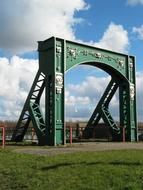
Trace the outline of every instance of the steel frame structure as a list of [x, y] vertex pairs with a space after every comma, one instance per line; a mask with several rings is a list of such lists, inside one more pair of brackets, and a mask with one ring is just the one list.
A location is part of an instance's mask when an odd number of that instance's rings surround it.
[[[113, 140], [120, 141], [122, 137], [122, 130], [115, 122], [109, 111], [109, 104], [117, 89], [119, 88], [119, 99], [120, 121], [120, 126], [125, 129], [125, 135], [126, 141], [137, 141], [137, 126], [136, 103], [136, 92], [135, 69], [135, 57], [130, 55], [123, 54], [99, 48], [54, 37], [47, 40], [38, 42], [39, 60], [39, 69], [36, 76], [24, 106], [18, 122], [12, 137], [12, 141], [22, 141], [31, 120], [35, 129], [40, 145], [50, 145], [65, 144], [65, 87], [64, 89], [65, 81], [65, 72], [77, 65], [84, 64], [97, 67], [105, 71], [111, 76], [111, 80], [87, 124], [87, 129], [91, 126], [96, 126], [101, 118], [111, 130]], [[40, 107], [40, 99], [44, 89], [45, 87], [45, 119], [43, 116]]]

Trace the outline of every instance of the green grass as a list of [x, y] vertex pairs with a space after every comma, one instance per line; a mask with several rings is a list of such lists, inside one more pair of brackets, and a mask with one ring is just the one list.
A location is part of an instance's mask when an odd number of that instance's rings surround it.
[[4, 150], [0, 149], [0, 190], [72, 190], [137, 190], [143, 190], [143, 151], [139, 150], [110, 151], [106, 152], [92, 152], [78, 153], [58, 155], [53, 157], [32, 155], [23, 154], [15, 153], [10, 150]]

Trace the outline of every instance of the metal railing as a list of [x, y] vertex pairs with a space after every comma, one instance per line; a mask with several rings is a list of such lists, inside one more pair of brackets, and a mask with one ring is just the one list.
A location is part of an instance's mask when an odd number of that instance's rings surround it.
[[2, 148], [5, 148], [6, 140], [5, 136], [6, 138], [5, 127], [4, 126], [0, 126], [1, 139], [2, 143]]

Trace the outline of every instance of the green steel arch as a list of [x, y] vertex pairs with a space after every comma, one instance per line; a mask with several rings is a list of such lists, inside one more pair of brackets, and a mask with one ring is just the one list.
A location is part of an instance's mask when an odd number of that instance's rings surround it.
[[[21, 114], [15, 130], [12, 137], [12, 141], [22, 141], [29, 125], [30, 121], [32, 121], [34, 127], [40, 144], [47, 145], [65, 144], [65, 91], [64, 84], [65, 72], [71, 68], [80, 64], [85, 64], [97, 67], [111, 75], [111, 80], [88, 122], [85, 132], [91, 126], [96, 126], [101, 118], [109, 126], [114, 141], [121, 141], [122, 135], [121, 127], [125, 129], [126, 141], [137, 141], [137, 127], [136, 104], [136, 92], [135, 69], [135, 57], [128, 55], [110, 51], [91, 46], [53, 37], [49, 39], [38, 43], [39, 59], [39, 69], [36, 76], [26, 101]], [[109, 111], [109, 104], [116, 91], [119, 88], [120, 127], [115, 123]], [[43, 118], [40, 107], [40, 99], [44, 89], [45, 89], [45, 119]]]

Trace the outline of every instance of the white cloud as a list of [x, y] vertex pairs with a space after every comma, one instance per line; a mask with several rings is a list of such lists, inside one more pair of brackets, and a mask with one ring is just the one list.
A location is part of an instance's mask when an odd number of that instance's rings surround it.
[[143, 4], [143, 0], [127, 0], [127, 4], [133, 6], [139, 4]]
[[137, 110], [138, 117], [138, 121], [143, 121], [143, 100], [142, 102], [143, 90], [142, 86], [143, 80], [143, 71], [139, 71], [141, 72], [137, 72], [136, 82], [137, 86], [136, 84], [137, 96], [137, 109], [138, 111]]
[[96, 46], [102, 48], [108, 49], [110, 50], [117, 51], [125, 53], [127, 52], [129, 47], [129, 43], [128, 32], [124, 29], [122, 25], [118, 25], [113, 23], [110, 23], [108, 27], [104, 33], [103, 37], [101, 38], [99, 42], [93, 44]]
[[141, 27], [133, 27], [132, 31], [134, 32], [132, 33], [136, 33], [138, 35], [139, 39], [143, 40], [143, 25], [139, 26]]
[[71, 94], [71, 92], [66, 90], [66, 95], [65, 99], [66, 107], [66, 119], [67, 121], [71, 120], [73, 121], [86, 120], [88, 119], [90, 114], [90, 110], [89, 105], [91, 105], [90, 98], [86, 96], [76, 96]]
[[106, 77], [99, 77], [90, 76], [86, 77], [85, 81], [84, 81], [80, 84], [74, 85], [72, 84], [68, 85], [68, 90], [70, 90], [70, 92], [74, 92], [75, 95], [80, 96], [89, 97], [91, 101], [95, 103], [96, 102], [98, 101], [99, 97], [100, 97], [102, 92], [103, 92], [107, 85], [110, 80], [110, 76]]
[[0, 58], [0, 108], [0, 119], [17, 119], [19, 115], [22, 108], [23, 104], [25, 101], [29, 90], [38, 68], [38, 61], [36, 60], [23, 59], [16, 56], [14, 56], [9, 60], [6, 58]]
[[[75, 18], [74, 14], [77, 11], [89, 9], [89, 7], [84, 0], [74, 0], [70, 1], [64, 0], [57, 0], [53, 1], [49, 0], [20, 0], [22, 1], [17, 0], [9, 1], [10, 0], [0, 1], [0, 22], [1, 26], [0, 35], [0, 48], [4, 50], [9, 50], [15, 53], [20, 53], [25, 51], [27, 52], [37, 48], [36, 41], [44, 40], [54, 35], [60, 37], [67, 39], [73, 40], [77, 40], [74, 33], [74, 25], [82, 21], [82, 18]], [[96, 43], [91, 42], [92, 45], [98, 46], [102, 48], [106, 48], [111, 50], [123, 52], [127, 52], [129, 44], [128, 34], [126, 30], [124, 29], [122, 25], [118, 25], [111, 22], [100, 41]]]
[[89, 97], [85, 96], [86, 97], [80, 97], [82, 96], [77, 97], [72, 95], [70, 95], [69, 90], [66, 94], [65, 101], [66, 105], [69, 106], [67, 105], [74, 106], [77, 104], [84, 105], [89, 105], [90, 104], [90, 100]]
[[48, 0], [20, 0], [16, 0], [8, 1], [10, 0], [5, 0], [0, 2], [0, 22], [1, 26], [0, 33], [0, 48], [7, 50], [8, 49], [17, 52], [27, 51], [35, 49], [37, 46], [36, 41], [44, 40], [54, 35], [60, 37], [73, 40], [75, 39], [74, 30], [73, 26], [82, 20], [73, 16], [76, 11], [87, 9], [89, 8], [83, 0], [74, 0], [70, 1], [64, 0], [54, 0], [56, 1]]

